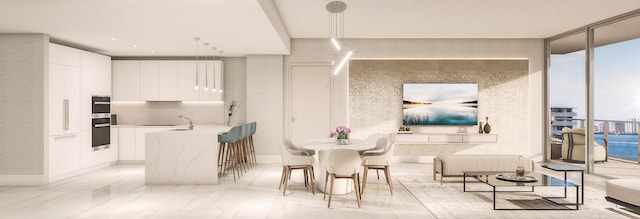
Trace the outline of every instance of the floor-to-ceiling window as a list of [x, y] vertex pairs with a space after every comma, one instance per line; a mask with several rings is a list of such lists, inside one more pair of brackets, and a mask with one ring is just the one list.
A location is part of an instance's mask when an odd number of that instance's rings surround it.
[[[562, 127], [581, 128], [587, 127], [592, 130], [595, 142], [590, 152], [584, 155], [583, 159], [590, 160], [586, 155], [595, 156], [594, 160], [601, 161], [598, 157], [598, 147], [605, 148], [605, 164], [611, 159], [638, 162], [638, 151], [640, 122], [640, 88], [636, 84], [640, 79], [640, 27], [640, 9], [626, 14], [605, 20], [547, 39], [548, 66], [547, 73], [547, 85], [550, 125], [548, 133], [551, 139], [551, 144], [547, 146], [551, 156], [546, 158], [563, 161], [567, 154], [553, 156], [554, 147], [568, 141], [562, 137]], [[561, 149], [554, 152], [562, 153]], [[589, 162], [587, 166], [594, 165]]]
[[596, 128], [596, 141], [603, 145], [607, 144], [609, 157], [634, 161], [638, 162], [638, 122], [640, 122], [640, 87], [638, 83], [640, 79], [640, 27], [640, 15], [594, 28], [594, 60], [595, 74], [594, 93]]

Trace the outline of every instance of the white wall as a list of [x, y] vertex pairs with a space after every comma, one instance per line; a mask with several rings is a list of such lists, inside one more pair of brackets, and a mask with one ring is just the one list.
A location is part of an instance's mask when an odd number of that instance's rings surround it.
[[282, 142], [283, 130], [282, 124], [283, 118], [283, 57], [278, 55], [249, 55], [246, 61], [247, 66], [246, 83], [247, 92], [246, 109], [247, 114], [246, 119], [247, 122], [257, 122], [257, 130], [254, 136], [256, 155], [279, 155], [278, 145]]
[[[531, 124], [521, 143], [529, 150], [520, 152], [525, 155], [533, 156], [541, 154], [543, 145], [543, 92], [542, 76], [543, 62], [543, 39], [538, 39], [350, 39], [342, 40], [343, 48], [354, 49], [353, 59], [433, 59], [437, 60], [458, 59], [494, 59], [498, 60], [513, 59], [524, 59], [529, 60], [528, 91], [528, 98], [530, 109], [525, 110], [527, 123]], [[295, 63], [310, 63], [329, 62], [331, 54], [336, 54], [327, 39], [292, 39], [291, 56], [285, 56], [284, 63], [284, 117], [283, 124], [285, 133], [289, 133], [290, 104], [288, 101], [290, 77], [289, 66]], [[348, 71], [344, 70], [334, 78], [334, 115], [333, 124], [348, 124], [349, 120], [348, 93], [349, 88]]]
[[46, 110], [48, 102], [48, 73], [49, 53], [48, 48], [49, 36], [42, 34], [0, 34], [0, 185], [25, 184], [43, 183], [48, 152], [46, 148], [48, 141], [48, 114]]

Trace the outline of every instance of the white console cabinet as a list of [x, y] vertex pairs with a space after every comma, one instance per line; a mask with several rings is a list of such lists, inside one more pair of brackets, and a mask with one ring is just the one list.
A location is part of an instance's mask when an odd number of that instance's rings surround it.
[[396, 134], [395, 139], [395, 144], [455, 144], [478, 143], [497, 143], [497, 135], [493, 134], [486, 134], [464, 133], [415, 133], [413, 134]]

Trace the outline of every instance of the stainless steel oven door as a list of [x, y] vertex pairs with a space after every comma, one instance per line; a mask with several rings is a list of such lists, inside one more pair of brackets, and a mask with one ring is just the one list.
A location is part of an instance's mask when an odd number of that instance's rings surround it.
[[110, 144], [110, 118], [93, 118], [92, 121], [92, 147], [97, 147]]
[[110, 112], [110, 97], [106, 96], [92, 96], [92, 114], [109, 114]]

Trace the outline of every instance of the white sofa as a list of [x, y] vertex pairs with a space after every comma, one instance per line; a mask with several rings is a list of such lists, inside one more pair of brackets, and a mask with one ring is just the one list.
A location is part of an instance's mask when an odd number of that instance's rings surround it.
[[433, 168], [433, 180], [436, 180], [436, 175], [440, 173], [440, 182], [443, 183], [443, 177], [463, 177], [463, 171], [494, 172], [515, 172], [516, 169], [520, 162], [527, 172], [533, 172], [534, 168], [534, 164], [532, 160], [518, 155], [502, 155], [480, 154], [473, 154], [457, 155], [454, 154], [450, 155], [439, 155], [434, 159]]
[[611, 179], [606, 182], [606, 195], [605, 199], [610, 202], [626, 207], [636, 212], [640, 213], [640, 179]]

